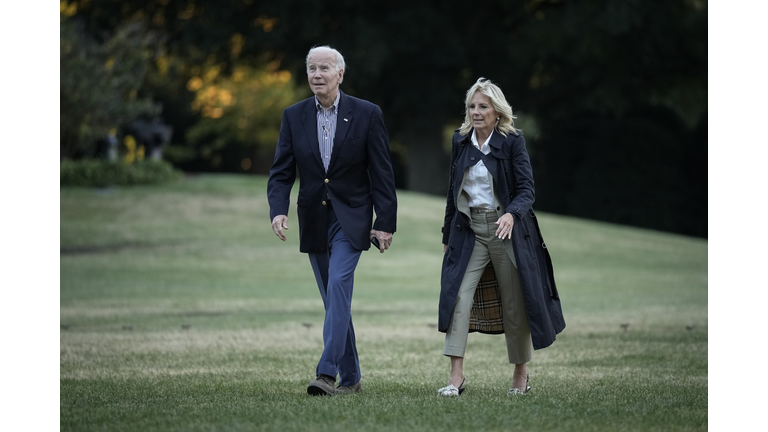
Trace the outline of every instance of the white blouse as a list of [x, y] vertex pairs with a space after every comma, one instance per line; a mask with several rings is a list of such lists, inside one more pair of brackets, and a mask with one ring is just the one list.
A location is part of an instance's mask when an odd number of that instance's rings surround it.
[[[472, 208], [476, 207], [490, 209], [494, 208], [494, 199], [491, 185], [492, 177], [481, 159], [474, 165], [468, 168], [465, 174], [463, 190], [469, 195], [469, 207]], [[474, 129], [471, 139], [473, 145], [486, 155], [490, 152], [489, 142], [494, 132], [492, 131], [482, 146], [479, 146]]]

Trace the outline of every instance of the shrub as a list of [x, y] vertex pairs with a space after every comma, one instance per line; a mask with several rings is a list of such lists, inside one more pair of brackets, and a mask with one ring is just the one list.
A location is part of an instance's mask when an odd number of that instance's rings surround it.
[[81, 21], [62, 15], [60, 25], [60, 150], [66, 158], [85, 158], [95, 156], [97, 140], [108, 136], [109, 131], [143, 115], [151, 117], [160, 113], [160, 106], [144, 94], [141, 87], [155, 53], [157, 42], [154, 34], [147, 30], [145, 24], [139, 21], [126, 22], [117, 27], [112, 35], [108, 35], [103, 41], [88, 36]]
[[99, 187], [159, 184], [180, 180], [183, 174], [166, 161], [149, 160], [131, 164], [120, 162], [111, 162], [99, 160], [89, 160], [85, 159], [76, 161], [68, 160], [61, 161], [60, 172], [60, 186]]

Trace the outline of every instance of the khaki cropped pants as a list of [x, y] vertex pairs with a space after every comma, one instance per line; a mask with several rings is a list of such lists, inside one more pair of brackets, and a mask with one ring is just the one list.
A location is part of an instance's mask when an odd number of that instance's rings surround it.
[[476, 237], [474, 248], [461, 284], [446, 334], [443, 354], [447, 356], [464, 357], [468, 336], [470, 316], [475, 290], [488, 263], [492, 262], [499, 287], [501, 297], [503, 314], [503, 324], [509, 362], [515, 364], [527, 363], [532, 358], [532, 344], [530, 330], [524, 304], [522, 292], [517, 270], [507, 254], [502, 240], [495, 236], [497, 227], [495, 223], [498, 219], [497, 212], [483, 212], [472, 209], [472, 228]]

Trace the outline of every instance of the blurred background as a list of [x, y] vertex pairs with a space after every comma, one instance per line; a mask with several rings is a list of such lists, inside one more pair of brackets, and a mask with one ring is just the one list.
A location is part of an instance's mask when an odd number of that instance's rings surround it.
[[273, 158], [283, 109], [311, 95], [304, 70], [305, 55], [312, 46], [331, 45], [344, 55], [347, 63], [342, 91], [381, 105], [389, 133], [398, 188], [438, 195], [446, 193], [451, 135], [463, 120], [465, 91], [481, 76], [499, 84], [518, 117], [515, 124], [524, 131], [534, 170], [538, 210], [707, 238], [707, 144], [708, 78], [707, 1], [695, 0], [565, 0], [407, 1], [111, 0], [60, 1], [60, 158], [63, 163], [99, 160], [126, 166], [161, 160], [186, 173], [215, 172], [266, 175]]

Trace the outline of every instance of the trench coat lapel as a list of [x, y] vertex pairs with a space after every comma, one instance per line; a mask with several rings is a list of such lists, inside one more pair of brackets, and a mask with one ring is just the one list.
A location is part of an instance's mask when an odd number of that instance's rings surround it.
[[500, 179], [498, 169], [499, 168], [498, 159], [492, 156], [501, 152], [502, 150], [505, 137], [495, 130], [494, 130], [490, 140], [489, 145], [491, 148], [491, 152], [483, 157], [484, 163], [486, 167], [495, 181], [499, 182]]
[[489, 146], [498, 150], [502, 150], [505, 137], [500, 133], [496, 130], [494, 129]]
[[308, 100], [308, 102], [302, 115], [302, 121], [307, 139], [307, 144], [310, 148], [320, 166], [324, 168], [319, 149], [317, 130], [317, 110], [314, 96]]

